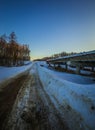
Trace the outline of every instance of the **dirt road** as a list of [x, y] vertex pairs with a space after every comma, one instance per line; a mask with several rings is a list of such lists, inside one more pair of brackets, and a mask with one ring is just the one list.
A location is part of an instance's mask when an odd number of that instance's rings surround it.
[[17, 95], [20, 89], [23, 84], [23, 83], [27, 77], [27, 75], [24, 75], [20, 77], [15, 79], [15, 80], [8, 84], [7, 86], [3, 87], [2, 91], [0, 91], [0, 128], [2, 128], [2, 126], [7, 117], [10, 113], [12, 109], [12, 107], [15, 101]]
[[49, 97], [44, 90], [42, 85], [40, 81], [36, 70], [34, 65], [34, 68], [31, 69], [29, 74], [22, 76], [6, 86], [0, 94], [0, 117], [0, 129], [3, 130], [68, 130], [68, 129], [64, 120], [62, 119], [61, 118], [55, 107], [52, 103]]

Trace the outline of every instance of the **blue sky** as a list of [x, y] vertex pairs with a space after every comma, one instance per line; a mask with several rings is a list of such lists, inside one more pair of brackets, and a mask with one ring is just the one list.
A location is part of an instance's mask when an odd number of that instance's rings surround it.
[[9, 35], [13, 30], [16, 34], [19, 42], [23, 44], [29, 44], [31, 51], [31, 57], [34, 58], [40, 58], [45, 56], [49, 56], [53, 54], [63, 52], [61, 51], [73, 52], [71, 51], [77, 52], [93, 50], [95, 49], [95, 0], [0, 0], [0, 35], [4, 34]]

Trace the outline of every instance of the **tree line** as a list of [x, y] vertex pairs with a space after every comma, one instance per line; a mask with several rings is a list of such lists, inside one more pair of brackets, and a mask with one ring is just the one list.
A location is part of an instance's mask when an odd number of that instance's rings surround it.
[[63, 51], [64, 52], [54, 54], [48, 57], [45, 57], [39, 60], [45, 60], [54, 59], [66, 56], [71, 56], [69, 55], [78, 54], [75, 52], [70, 52], [70, 53]]
[[24, 63], [24, 61], [26, 61], [30, 60], [30, 53], [29, 46], [26, 44], [24, 44], [22, 45], [17, 42], [16, 34], [13, 32], [8, 36], [5, 35], [5, 34], [1, 36], [0, 37], [0, 65], [5, 66], [16, 66], [23, 65]]

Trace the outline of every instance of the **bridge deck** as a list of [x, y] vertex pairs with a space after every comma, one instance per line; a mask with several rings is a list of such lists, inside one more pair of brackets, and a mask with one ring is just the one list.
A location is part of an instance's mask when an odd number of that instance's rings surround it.
[[49, 63], [60, 62], [74, 61], [87, 61], [85, 62], [89, 61], [92, 62], [90, 61], [95, 61], [95, 50], [93, 51], [85, 52], [72, 55], [68, 56], [60, 57], [61, 58], [52, 59], [48, 60]]
[[95, 67], [95, 50], [87, 52], [86, 52], [75, 54], [74, 55], [66, 56], [54, 59], [47, 60], [47, 63], [50, 64], [55, 64], [53, 65], [59, 64], [57, 65], [64, 63], [66, 64], [66, 69], [67, 67], [67, 65], [71, 65], [76, 66], [76, 72], [79, 73], [80, 73], [80, 67], [84, 67], [84, 66], [88, 67], [86, 66], [90, 67], [88, 66], [92, 67], [92, 68], [94, 71], [93, 67]]

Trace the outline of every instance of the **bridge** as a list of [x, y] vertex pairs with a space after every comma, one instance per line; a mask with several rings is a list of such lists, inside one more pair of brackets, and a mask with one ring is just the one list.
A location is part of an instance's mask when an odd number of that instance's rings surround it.
[[67, 70], [68, 65], [71, 65], [76, 67], [76, 73], [79, 74], [80, 72], [80, 68], [83, 67], [81, 68], [86, 67], [92, 67], [92, 71], [94, 71], [95, 63], [95, 50], [92, 51], [84, 52], [71, 55], [57, 58], [53, 59], [47, 60], [47, 62], [49, 65], [53, 64], [55, 68], [56, 65], [60, 66], [61, 64], [65, 64]]

